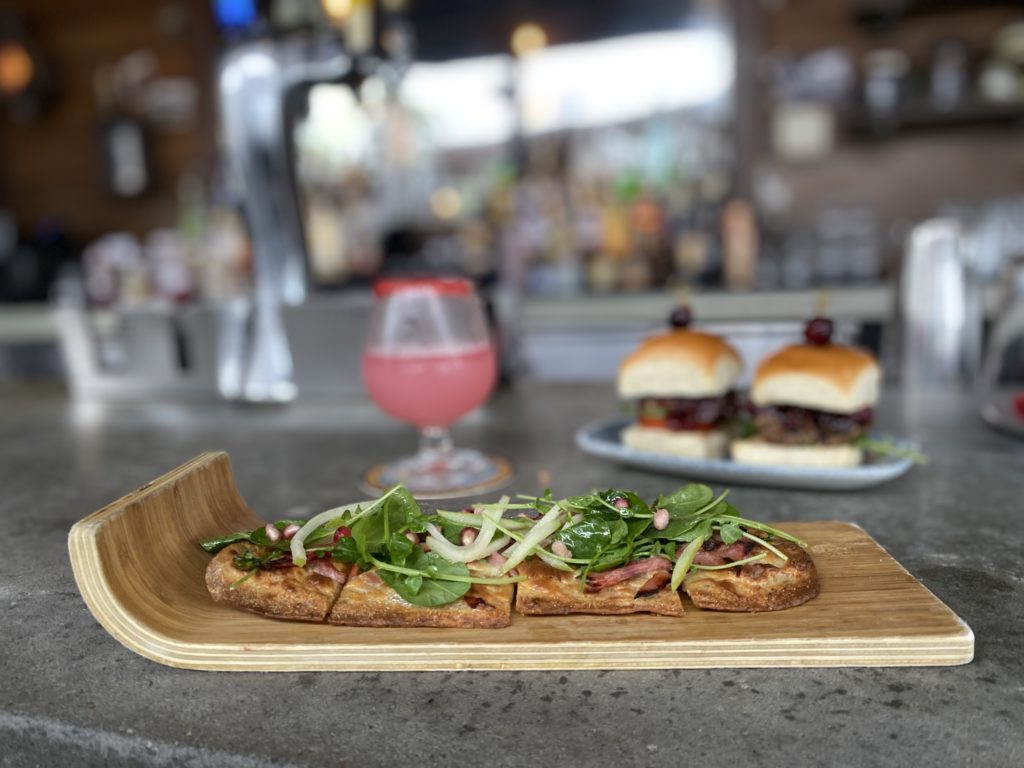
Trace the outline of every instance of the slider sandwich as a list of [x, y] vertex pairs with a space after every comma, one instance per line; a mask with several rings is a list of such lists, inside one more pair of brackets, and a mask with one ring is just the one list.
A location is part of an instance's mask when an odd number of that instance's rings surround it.
[[805, 333], [807, 343], [785, 347], [762, 361], [755, 372], [749, 396], [755, 433], [748, 438], [734, 440], [731, 445], [732, 460], [747, 464], [834, 467], [856, 466], [862, 462], [862, 450], [857, 444], [869, 432], [879, 391], [880, 369], [874, 357], [865, 351], [831, 342], [832, 321], [816, 317], [808, 323]]
[[623, 445], [639, 450], [696, 459], [717, 458], [724, 456], [728, 441], [725, 424], [736, 412], [735, 382], [742, 369], [742, 363], [735, 349], [718, 336], [689, 329], [690, 313], [685, 307], [673, 311], [671, 331], [647, 339], [620, 364], [617, 383], [619, 397], [636, 404], [636, 420], [621, 433]]

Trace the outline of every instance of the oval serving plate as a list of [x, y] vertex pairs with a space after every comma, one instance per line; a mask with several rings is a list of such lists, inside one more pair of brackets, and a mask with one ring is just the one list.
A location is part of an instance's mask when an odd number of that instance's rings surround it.
[[[692, 459], [636, 450], [623, 445], [620, 440], [620, 431], [632, 421], [627, 418], [619, 417], [589, 423], [578, 430], [575, 437], [577, 447], [585, 453], [625, 465], [674, 475], [694, 480], [700, 479], [727, 483], [813, 490], [851, 491], [872, 487], [895, 479], [907, 473], [913, 466], [913, 461], [906, 458], [872, 455], [861, 466], [845, 468], [775, 466], [739, 464], [729, 459]], [[920, 447], [905, 439], [892, 439], [897, 446], [918, 451]]]

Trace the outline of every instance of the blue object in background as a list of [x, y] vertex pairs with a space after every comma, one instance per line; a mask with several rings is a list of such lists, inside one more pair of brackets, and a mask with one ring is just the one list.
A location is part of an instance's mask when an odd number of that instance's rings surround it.
[[239, 28], [246, 27], [253, 23], [257, 16], [255, 0], [213, 0], [214, 11], [218, 24], [226, 28]]

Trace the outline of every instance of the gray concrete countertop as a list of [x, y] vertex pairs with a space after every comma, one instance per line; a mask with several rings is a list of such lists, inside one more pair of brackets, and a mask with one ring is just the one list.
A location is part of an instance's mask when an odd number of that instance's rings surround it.
[[[164, 405], [125, 407], [73, 405], [51, 391], [0, 393], [0, 527], [6, 551], [0, 562], [0, 765], [305, 766], [328, 768], [386, 765], [590, 766], [723, 765], [1015, 766], [1024, 764], [1024, 527], [1020, 519], [1024, 482], [1024, 443], [988, 430], [973, 413], [968, 400], [955, 394], [905, 398], [890, 394], [883, 403], [880, 425], [923, 440], [932, 463], [885, 487], [850, 495], [735, 488], [737, 506], [769, 521], [840, 519], [858, 522], [975, 629], [977, 647], [973, 664], [949, 668], [742, 670], [611, 672], [368, 674], [207, 673], [162, 667], [121, 647], [93, 620], [76, 590], [67, 557], [66, 534], [74, 521], [206, 449], [229, 450], [241, 491], [258, 514], [298, 516], [359, 496], [355, 481], [364, 464], [411, 448], [413, 435], [361, 403], [274, 409]], [[616, 409], [607, 387], [527, 386], [501, 392], [489, 407], [456, 428], [457, 442], [489, 448], [514, 458], [520, 471], [516, 489], [538, 491], [538, 473], [549, 473], [556, 494], [615, 484], [652, 495], [675, 481], [586, 459], [573, 448], [573, 432], [581, 423]]]

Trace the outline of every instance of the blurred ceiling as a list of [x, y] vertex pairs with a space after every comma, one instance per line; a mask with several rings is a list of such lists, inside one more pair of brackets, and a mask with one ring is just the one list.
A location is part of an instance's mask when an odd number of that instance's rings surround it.
[[544, 28], [550, 44], [587, 41], [628, 34], [673, 29], [683, 26], [693, 3], [689, 0], [522, 0], [410, 0], [409, 15], [416, 31], [416, 56], [418, 60], [437, 61], [498, 53], [508, 51], [511, 33], [521, 23], [532, 22]]

